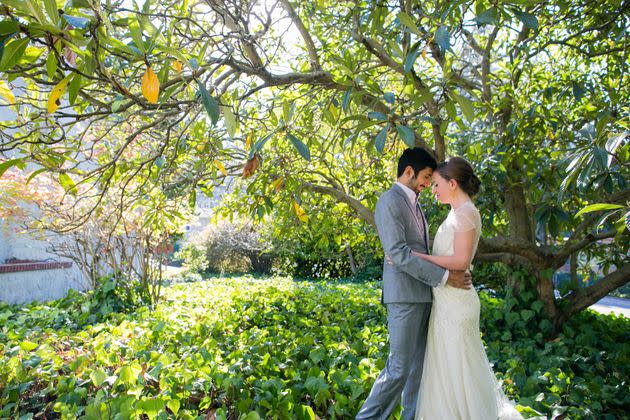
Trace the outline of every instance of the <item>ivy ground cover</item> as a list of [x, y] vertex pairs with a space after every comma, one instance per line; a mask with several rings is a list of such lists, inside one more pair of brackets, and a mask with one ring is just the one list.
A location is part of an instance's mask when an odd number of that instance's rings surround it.
[[[366, 397], [387, 356], [387, 336], [384, 308], [378, 303], [380, 292], [378, 283], [301, 282], [286, 278], [258, 279], [243, 277], [172, 285], [165, 290], [165, 298], [155, 308], [141, 307], [130, 313], [115, 313], [77, 294], [56, 302], [23, 306], [0, 306], [0, 418], [180, 418], [184, 419], [227, 418], [352, 418]], [[622, 418], [630, 402], [628, 390], [629, 320], [586, 313], [573, 320], [559, 337], [549, 341], [538, 331], [536, 310], [517, 311], [504, 301], [482, 295], [482, 328], [489, 356], [510, 397], [519, 400], [524, 415], [566, 416], [570, 418]], [[94, 311], [105, 315], [95, 318]]]

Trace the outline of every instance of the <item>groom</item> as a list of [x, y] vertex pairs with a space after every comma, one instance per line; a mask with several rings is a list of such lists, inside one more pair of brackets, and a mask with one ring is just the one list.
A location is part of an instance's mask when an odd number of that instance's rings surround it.
[[405, 149], [398, 162], [397, 181], [392, 188], [379, 198], [375, 212], [375, 221], [386, 258], [392, 263], [384, 263], [382, 300], [387, 310], [390, 351], [386, 366], [376, 380], [369, 395], [355, 419], [387, 419], [399, 405], [402, 393], [403, 412], [401, 418], [407, 420], [414, 419], [423, 368], [428, 322], [431, 306], [432, 295], [431, 288], [445, 284], [464, 289], [470, 288], [471, 282], [470, 275], [463, 272], [449, 271], [412, 255], [411, 250], [428, 254], [428, 228], [425, 216], [417, 201], [417, 194], [431, 184], [432, 174], [437, 165], [435, 159], [422, 148]]

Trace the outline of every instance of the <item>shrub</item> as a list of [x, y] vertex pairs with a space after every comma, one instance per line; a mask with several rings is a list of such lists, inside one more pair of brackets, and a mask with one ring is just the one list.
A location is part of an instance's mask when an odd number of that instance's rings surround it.
[[184, 258], [184, 264], [192, 271], [219, 273], [241, 273], [245, 272], [270, 273], [272, 267], [273, 255], [270, 243], [264, 239], [258, 228], [250, 223], [221, 221], [210, 225], [199, 234], [191, 239], [178, 254], [179, 258]]
[[207, 271], [208, 267], [208, 262], [205, 247], [197, 243], [189, 242], [184, 244], [182, 248], [174, 254], [175, 259], [179, 260], [183, 260], [183, 266], [188, 272], [198, 273]]

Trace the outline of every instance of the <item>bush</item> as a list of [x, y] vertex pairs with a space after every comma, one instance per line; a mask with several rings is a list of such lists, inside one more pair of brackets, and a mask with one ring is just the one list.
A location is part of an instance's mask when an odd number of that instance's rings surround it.
[[175, 253], [174, 258], [178, 260], [183, 260], [183, 266], [188, 272], [199, 273], [204, 272], [208, 270], [208, 262], [205, 248], [200, 244], [189, 242], [184, 244], [180, 250]]
[[227, 274], [251, 272], [264, 274], [271, 272], [273, 259], [269, 242], [265, 240], [257, 228], [250, 223], [232, 223], [223, 221], [210, 225], [186, 244], [178, 254], [178, 258], [184, 258], [184, 265], [192, 271]]

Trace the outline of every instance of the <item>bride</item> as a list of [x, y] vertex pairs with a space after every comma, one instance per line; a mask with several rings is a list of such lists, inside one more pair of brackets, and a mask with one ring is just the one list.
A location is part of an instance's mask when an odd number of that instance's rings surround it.
[[[447, 286], [433, 288], [433, 304], [429, 322], [424, 368], [415, 420], [437, 420], [460, 419], [464, 420], [515, 419], [523, 418], [503, 393], [490, 366], [481, 340], [479, 327], [480, 305], [478, 295], [474, 289], [459, 289]], [[447, 217], [438, 229], [434, 242], [432, 256], [413, 252], [420, 257], [450, 270], [468, 270], [476, 251], [481, 231], [481, 221], [479, 212], [470, 198], [478, 192], [480, 183], [471, 166], [466, 160], [456, 157], [438, 165], [433, 174], [432, 192], [441, 203], [449, 204], [451, 209]]]

